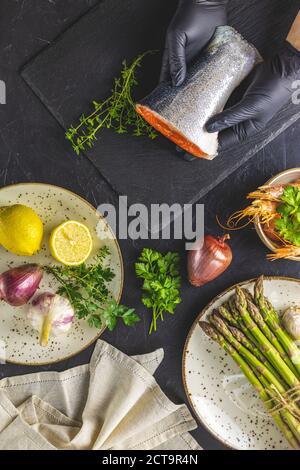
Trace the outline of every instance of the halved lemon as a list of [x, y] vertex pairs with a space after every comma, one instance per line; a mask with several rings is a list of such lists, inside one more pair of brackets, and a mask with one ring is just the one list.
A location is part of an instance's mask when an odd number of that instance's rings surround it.
[[49, 244], [52, 256], [58, 261], [68, 266], [78, 266], [87, 260], [91, 252], [93, 243], [91, 234], [88, 228], [82, 223], [73, 220], [71, 221], [66, 221], [54, 229], [51, 234]]

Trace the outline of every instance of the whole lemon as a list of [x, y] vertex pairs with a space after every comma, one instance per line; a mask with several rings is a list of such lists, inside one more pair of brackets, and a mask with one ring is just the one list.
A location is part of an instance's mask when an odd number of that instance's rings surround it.
[[0, 208], [0, 243], [5, 249], [17, 255], [24, 256], [31, 256], [37, 252], [40, 249], [43, 236], [43, 225], [41, 220], [34, 210], [24, 205], [17, 204], [10, 206], [5, 206]]

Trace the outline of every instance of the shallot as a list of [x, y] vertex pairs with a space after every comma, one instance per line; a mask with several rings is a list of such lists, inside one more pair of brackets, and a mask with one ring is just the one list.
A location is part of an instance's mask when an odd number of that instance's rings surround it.
[[232, 261], [232, 251], [228, 244], [224, 242], [230, 238], [229, 234], [224, 236], [216, 238], [210, 235], [208, 235], [201, 239], [197, 240], [194, 245], [193, 249], [188, 252], [188, 275], [189, 281], [193, 286], [200, 287], [213, 280], [219, 276], [228, 268]]
[[27, 303], [35, 293], [40, 283], [43, 276], [43, 271], [40, 265], [34, 264], [29, 264], [21, 266], [6, 271], [0, 275], [0, 299], [13, 306], [21, 306]]

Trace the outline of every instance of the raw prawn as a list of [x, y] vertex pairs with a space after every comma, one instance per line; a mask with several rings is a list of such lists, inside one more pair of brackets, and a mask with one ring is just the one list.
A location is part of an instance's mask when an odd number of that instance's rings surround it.
[[277, 215], [276, 208], [277, 210], [278, 203], [274, 201], [270, 201], [266, 200], [256, 199], [251, 204], [251, 205], [240, 211], [235, 212], [227, 221], [228, 227], [236, 227], [242, 219], [247, 217], [250, 219], [248, 223], [250, 223], [257, 219], [263, 224], [269, 224]]
[[285, 259], [293, 257], [299, 257], [300, 255], [300, 247], [294, 246], [296, 245], [286, 244], [285, 246], [276, 248], [273, 253], [272, 253], [266, 256], [270, 260]]
[[286, 186], [290, 186], [299, 188], [300, 190], [300, 182], [299, 180], [294, 182], [283, 185], [274, 186], [266, 185], [260, 187], [255, 191], [250, 193], [247, 197], [247, 199], [259, 199], [264, 200], [277, 201], [279, 202], [282, 195]]

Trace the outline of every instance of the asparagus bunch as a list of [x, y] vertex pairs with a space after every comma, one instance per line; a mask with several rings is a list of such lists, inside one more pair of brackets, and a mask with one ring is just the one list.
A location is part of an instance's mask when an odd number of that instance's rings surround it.
[[300, 449], [300, 349], [280, 324], [280, 319], [272, 305], [264, 295], [263, 286], [263, 278], [261, 277], [255, 282], [254, 296], [249, 292], [237, 286], [234, 296], [225, 304], [220, 307], [211, 314], [207, 322], [200, 322], [203, 331], [212, 339], [218, 342], [221, 347], [229, 354], [239, 366], [249, 381], [254, 387], [264, 403], [268, 411], [273, 417], [277, 425], [293, 448]]

